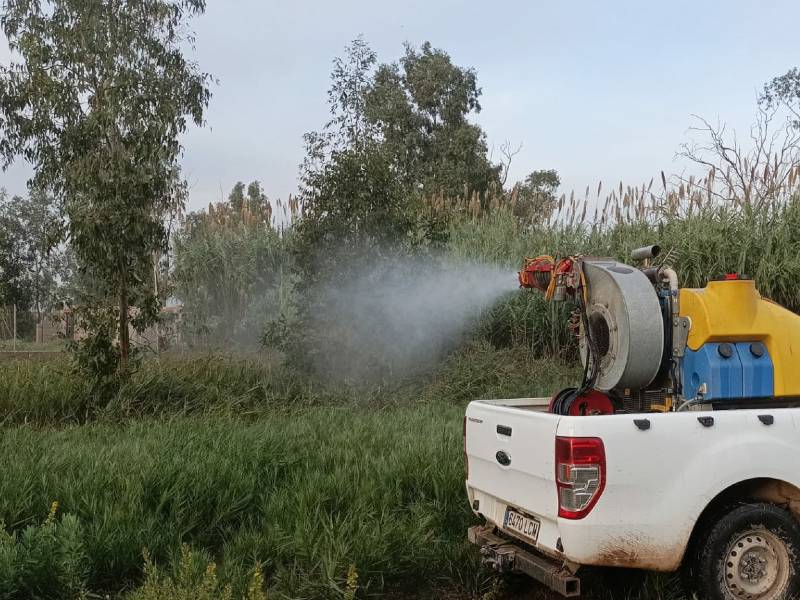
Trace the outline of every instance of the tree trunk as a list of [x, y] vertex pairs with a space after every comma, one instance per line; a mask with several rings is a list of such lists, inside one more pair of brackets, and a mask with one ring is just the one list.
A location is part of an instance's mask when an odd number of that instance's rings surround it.
[[44, 340], [44, 331], [43, 320], [42, 316], [41, 311], [37, 309], [36, 325], [35, 342], [39, 344], [43, 344]]
[[[159, 261], [157, 252], [153, 251], [153, 293], [157, 302], [159, 299], [158, 272], [158, 263]], [[162, 343], [160, 327], [160, 320], [157, 316], [154, 326], [156, 334], [156, 351], [159, 355], [162, 350]]]
[[128, 364], [130, 348], [129, 327], [129, 314], [128, 316], [129, 307], [127, 281], [124, 273], [120, 288], [120, 300], [119, 311], [120, 309], [119, 323], [120, 357], [121, 361], [120, 366], [121, 370], [125, 370]]

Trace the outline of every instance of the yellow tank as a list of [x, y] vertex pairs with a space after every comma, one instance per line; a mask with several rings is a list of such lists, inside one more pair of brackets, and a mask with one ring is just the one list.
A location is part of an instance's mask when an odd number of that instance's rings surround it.
[[761, 341], [767, 348], [772, 359], [774, 371], [774, 396], [800, 396], [800, 316], [767, 299], [761, 297], [752, 280], [710, 281], [704, 289], [680, 289], [680, 315], [691, 318], [691, 326], [687, 344], [690, 349], [697, 350], [707, 342], [734, 342]]

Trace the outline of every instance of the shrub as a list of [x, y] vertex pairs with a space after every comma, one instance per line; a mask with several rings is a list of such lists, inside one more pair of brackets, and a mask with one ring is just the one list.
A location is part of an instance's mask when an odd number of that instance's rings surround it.
[[39, 525], [30, 525], [17, 532], [8, 531], [0, 520], [0, 598], [6, 600], [36, 598], [85, 598], [89, 561], [83, 542], [83, 529], [77, 517], [68, 514], [57, 520], [56, 515], [58, 504], [54, 502], [46, 519]]
[[253, 570], [246, 590], [242, 595], [234, 596], [232, 585], [220, 583], [217, 572], [217, 565], [210, 560], [207, 553], [191, 549], [187, 544], [181, 546], [179, 560], [172, 575], [164, 575], [153, 562], [148, 552], [144, 551], [144, 568], [145, 580], [143, 586], [128, 596], [128, 600], [235, 600], [267, 600], [261, 567], [258, 563]]

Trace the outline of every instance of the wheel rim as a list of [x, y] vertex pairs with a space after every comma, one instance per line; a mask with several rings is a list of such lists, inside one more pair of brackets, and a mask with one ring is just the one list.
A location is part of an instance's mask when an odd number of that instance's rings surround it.
[[740, 535], [729, 545], [725, 558], [725, 581], [727, 589], [732, 597], [750, 600], [767, 600], [780, 598], [786, 586], [789, 578], [790, 559], [786, 546], [777, 536], [766, 530], [753, 530]]

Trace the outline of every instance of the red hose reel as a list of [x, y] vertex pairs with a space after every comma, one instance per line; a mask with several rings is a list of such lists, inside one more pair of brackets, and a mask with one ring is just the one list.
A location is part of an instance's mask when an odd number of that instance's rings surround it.
[[610, 397], [606, 394], [597, 390], [591, 390], [582, 395], [577, 395], [577, 388], [567, 388], [556, 393], [551, 399], [548, 410], [552, 413], [573, 416], [585, 416], [612, 415], [615, 411], [614, 405]]

